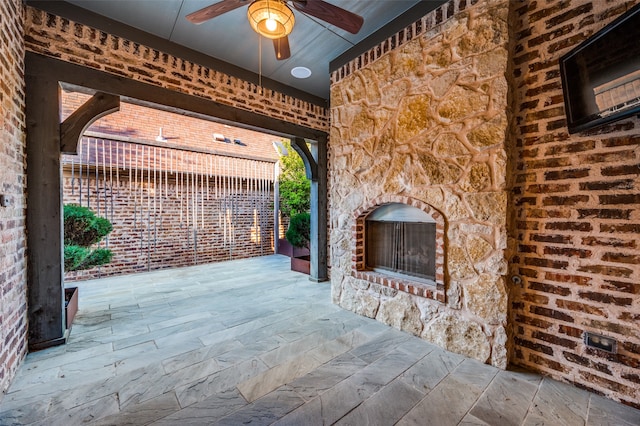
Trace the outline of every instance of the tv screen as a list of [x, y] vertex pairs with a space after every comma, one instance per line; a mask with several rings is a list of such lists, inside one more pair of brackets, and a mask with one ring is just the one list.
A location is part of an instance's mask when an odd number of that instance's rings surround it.
[[560, 68], [568, 129], [570, 133], [579, 132], [636, 114], [640, 112], [640, 4], [638, 4], [567, 54], [560, 58]]

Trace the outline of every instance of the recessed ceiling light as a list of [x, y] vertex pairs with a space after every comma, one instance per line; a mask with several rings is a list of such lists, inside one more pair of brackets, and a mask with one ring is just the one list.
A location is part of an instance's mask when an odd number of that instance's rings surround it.
[[296, 78], [302, 79], [307, 78], [312, 74], [310, 69], [309, 69], [305, 67], [294, 67], [291, 71], [292, 76]]

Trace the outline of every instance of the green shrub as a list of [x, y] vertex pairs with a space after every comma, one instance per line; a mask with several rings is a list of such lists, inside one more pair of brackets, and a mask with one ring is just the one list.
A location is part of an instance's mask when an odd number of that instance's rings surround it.
[[283, 216], [289, 218], [298, 213], [310, 210], [310, 181], [307, 179], [303, 160], [300, 156], [291, 146], [290, 141], [284, 140], [283, 145], [288, 154], [280, 156], [280, 162], [282, 166], [281, 173], [279, 177], [280, 205], [280, 210]]
[[65, 271], [69, 271], [82, 270], [105, 264], [110, 262], [112, 258], [112, 251], [100, 248], [92, 250], [90, 247], [97, 243], [113, 229], [112, 225], [107, 219], [97, 216], [88, 208], [76, 205], [65, 205], [63, 214], [64, 220], [64, 267]]
[[72, 205], [64, 205], [64, 243], [67, 245], [77, 245], [83, 247], [88, 247], [98, 242], [104, 237], [112, 231], [112, 225], [106, 218], [98, 217], [87, 207]]
[[310, 240], [310, 214], [305, 212], [296, 214], [291, 217], [289, 227], [285, 235], [288, 242], [295, 247], [308, 247]]
[[88, 269], [105, 264], [110, 262], [112, 258], [112, 254], [111, 250], [100, 248], [93, 250], [88, 248], [72, 245], [64, 247], [64, 262], [66, 271], [72, 271]]
[[72, 271], [76, 270], [83, 262], [86, 257], [87, 257], [90, 250], [88, 248], [75, 245], [64, 245], [64, 271]]

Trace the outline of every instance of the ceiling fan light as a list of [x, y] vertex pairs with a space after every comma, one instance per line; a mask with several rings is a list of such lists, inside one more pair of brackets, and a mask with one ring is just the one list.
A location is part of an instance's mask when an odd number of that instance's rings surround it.
[[277, 21], [273, 19], [267, 19], [265, 23], [265, 27], [266, 27], [268, 31], [272, 32], [276, 30], [277, 28]]
[[291, 33], [295, 22], [294, 14], [290, 8], [283, 2], [279, 0], [256, 0], [249, 5], [247, 15], [252, 28], [259, 34], [270, 39], [276, 39], [284, 37]]

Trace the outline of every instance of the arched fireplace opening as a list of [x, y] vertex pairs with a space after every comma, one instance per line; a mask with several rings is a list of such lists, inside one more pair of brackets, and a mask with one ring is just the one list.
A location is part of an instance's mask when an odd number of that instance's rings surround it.
[[400, 203], [392, 203], [376, 208], [365, 220], [365, 267], [374, 271], [390, 274], [402, 278], [406, 278], [429, 284], [435, 284], [436, 262], [436, 223], [430, 215], [420, 209]]
[[353, 240], [354, 244], [352, 275], [357, 278], [389, 287], [418, 296], [437, 300], [441, 302], [445, 301], [444, 269], [445, 259], [444, 241], [445, 229], [445, 218], [429, 205], [414, 199], [388, 196], [383, 199], [374, 200], [374, 204], [360, 209], [356, 212], [356, 221]]

